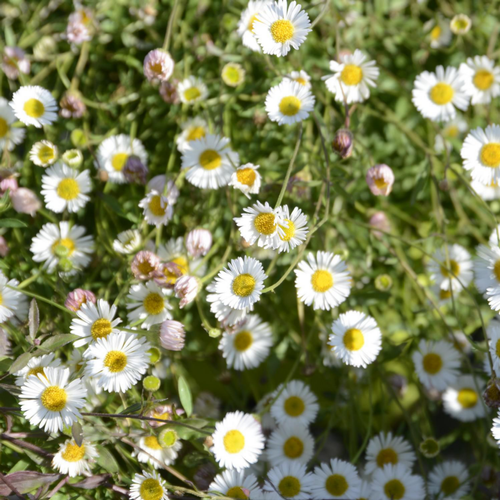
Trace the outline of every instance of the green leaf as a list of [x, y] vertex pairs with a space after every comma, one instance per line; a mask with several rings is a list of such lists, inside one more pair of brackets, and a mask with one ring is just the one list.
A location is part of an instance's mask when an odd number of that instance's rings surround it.
[[135, 413], [141, 410], [142, 408], [142, 407], [141, 403], [135, 403], [130, 406], [124, 409], [120, 414], [130, 414]]
[[[51, 484], [57, 480], [62, 476], [59, 474], [44, 474], [33, 471], [18, 471], [20, 472], [15, 472], [6, 476], [7, 481], [17, 489], [21, 494], [25, 494], [46, 484]], [[11, 493], [11, 489], [3, 482], [0, 482], [0, 496], [5, 497]]]
[[39, 348], [40, 350], [45, 351], [52, 351], [57, 349], [63, 346], [80, 338], [78, 335], [70, 334], [59, 334], [61, 335], [56, 335], [46, 340]]
[[72, 436], [78, 446], [81, 447], [83, 440], [83, 433], [81, 424], [77, 421], [73, 423], [72, 430]]
[[192, 414], [193, 405], [191, 392], [188, 384], [184, 377], [180, 375], [178, 382], [178, 389], [180, 401], [188, 417]]
[[24, 228], [28, 227], [27, 224], [20, 220], [11, 218], [2, 218], [4, 219], [0, 219], [0, 227], [11, 228]]
[[25, 367], [33, 355], [29, 352], [25, 352], [15, 360], [12, 364], [9, 369], [9, 373], [14, 373], [20, 370]]
[[[172, 424], [168, 424], [164, 427], [169, 427], [175, 430], [181, 439], [188, 440], [194, 438], [202, 437], [206, 437], [204, 433], [179, 425]], [[206, 426], [209, 422], [205, 420], [201, 419], [187, 419], [180, 421], [184, 424], [187, 424], [191, 426], [196, 428], [201, 429]]]
[[39, 327], [39, 310], [37, 304], [36, 299], [32, 299], [30, 304], [29, 315], [29, 326], [30, 338], [34, 340], [38, 331]]
[[113, 455], [104, 447], [101, 445], [97, 445], [96, 447], [99, 453], [97, 460], [97, 462], [102, 468], [111, 473], [115, 473], [119, 471], [119, 467], [117, 462]]

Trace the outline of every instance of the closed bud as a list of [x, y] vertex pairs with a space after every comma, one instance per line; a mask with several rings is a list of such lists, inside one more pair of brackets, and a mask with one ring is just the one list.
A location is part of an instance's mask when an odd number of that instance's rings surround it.
[[432, 438], [426, 438], [420, 445], [420, 450], [423, 455], [427, 458], [432, 458], [438, 455], [440, 451], [440, 447], [439, 442]]
[[352, 153], [354, 143], [353, 139], [354, 139], [353, 135], [351, 131], [347, 129], [339, 129], [336, 133], [333, 141], [332, 142], [332, 147], [335, 152], [344, 159], [350, 157]]
[[83, 160], [83, 154], [77, 149], [72, 149], [64, 152], [62, 156], [62, 161], [68, 166], [75, 169], [79, 168], [82, 164]]
[[149, 392], [153, 392], [157, 391], [160, 387], [160, 381], [157, 377], [150, 375], [152, 376], [148, 376], [143, 379], [143, 386], [145, 390]]
[[375, 282], [375, 288], [380, 291], [387, 291], [391, 288], [393, 283], [392, 279], [389, 275], [385, 274], [376, 277]]
[[499, 387], [500, 383], [500, 379], [492, 378], [489, 382], [486, 388], [483, 393], [483, 398], [487, 406], [491, 408], [500, 408], [500, 392]]

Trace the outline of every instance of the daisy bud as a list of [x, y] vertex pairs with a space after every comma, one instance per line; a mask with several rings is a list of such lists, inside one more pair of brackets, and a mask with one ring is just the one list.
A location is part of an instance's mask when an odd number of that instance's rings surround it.
[[185, 338], [185, 334], [184, 325], [178, 321], [172, 320], [166, 320], [161, 324], [160, 331], [160, 342], [162, 347], [168, 350], [175, 351], [180, 351], [184, 348]]
[[150, 375], [152, 376], [148, 376], [143, 379], [143, 386], [146, 391], [151, 392], [156, 392], [160, 387], [160, 381], [157, 377]]
[[467, 15], [463, 14], [458, 14], [453, 17], [450, 23], [450, 28], [453, 33], [457, 35], [464, 35], [470, 30], [471, 26], [471, 19]]
[[177, 279], [174, 289], [175, 295], [176, 297], [181, 299], [179, 305], [181, 309], [191, 302], [195, 299], [198, 292], [198, 281], [196, 277], [192, 276], [184, 275]]
[[186, 238], [186, 246], [189, 257], [195, 258], [206, 255], [210, 249], [212, 245], [212, 235], [210, 231], [206, 229], [196, 229], [189, 232]]
[[11, 176], [4, 179], [0, 178], [0, 196], [4, 196], [2, 195], [8, 190], [10, 190], [10, 192], [16, 191], [18, 189], [18, 185], [17, 181], [15, 177]]
[[65, 303], [65, 307], [75, 312], [79, 310], [83, 304], [88, 302], [96, 304], [96, 298], [94, 294], [90, 291], [78, 288], [69, 293], [68, 294]]
[[130, 183], [135, 183], [145, 185], [146, 183], [147, 175], [149, 171], [147, 167], [144, 165], [139, 157], [135, 155], [130, 155], [127, 160], [125, 165], [122, 170], [123, 175], [124, 175], [126, 180]]
[[208, 448], [211, 448], [213, 445], [213, 440], [212, 436], [207, 436], [204, 441], [204, 445]]
[[159, 93], [162, 98], [166, 103], [171, 104], [179, 104], [180, 100], [177, 90], [177, 82], [173, 81], [172, 83], [168, 82], [162, 82], [161, 87], [160, 85]]
[[336, 133], [334, 138], [332, 142], [332, 148], [342, 159], [349, 158], [352, 154], [354, 143], [353, 141], [354, 137], [351, 131], [347, 129], [339, 129]]
[[236, 87], [240, 85], [244, 81], [245, 75], [245, 70], [240, 64], [236, 63], [228, 63], [222, 68], [221, 78], [225, 84], [231, 87]]
[[155, 364], [159, 362], [161, 359], [161, 354], [160, 350], [156, 347], [153, 347], [147, 351], [150, 356], [150, 362], [151, 364]]
[[[374, 229], [373, 233], [375, 237], [380, 238], [384, 235], [379, 231], [390, 232], [391, 228], [390, 222], [384, 212], [379, 211], [374, 213], [371, 217], [369, 221], [369, 225]], [[379, 229], [380, 231], [375, 230]]]
[[80, 150], [76, 149], [72, 149], [64, 152], [62, 156], [62, 161], [67, 165], [72, 168], [77, 169], [82, 165], [83, 161], [83, 155]]
[[141, 280], [148, 280], [154, 278], [154, 274], [158, 269], [160, 265], [160, 259], [157, 255], [152, 252], [148, 251], [139, 251], [135, 256], [131, 264], [131, 270], [135, 278]]
[[422, 454], [427, 458], [432, 458], [438, 455], [440, 451], [440, 447], [439, 442], [432, 438], [427, 438], [420, 444], [419, 448]]
[[4, 48], [3, 62], [1, 66], [8, 79], [14, 80], [17, 79], [20, 73], [29, 74], [30, 70], [30, 61], [26, 57], [26, 55], [24, 51], [18, 47], [8, 47], [8, 46]]
[[378, 164], [368, 170], [366, 177], [366, 181], [372, 193], [377, 196], [379, 195], [388, 196], [391, 192], [394, 181], [394, 175], [392, 169], [388, 166], [384, 164]]
[[0, 256], [5, 258], [9, 251], [9, 248], [7, 242], [3, 236], [0, 236]]
[[144, 74], [150, 82], [165, 82], [172, 76], [174, 68], [174, 62], [169, 53], [161, 49], [154, 49], [147, 54], [143, 64]]
[[388, 291], [392, 286], [393, 282], [391, 277], [387, 274], [383, 274], [376, 277], [375, 282], [375, 287], [377, 290], [384, 291]]
[[59, 103], [60, 107], [60, 115], [65, 118], [79, 118], [83, 116], [86, 111], [86, 106], [77, 93], [72, 92], [70, 93], [66, 93]]
[[10, 192], [10, 196], [13, 208], [16, 212], [21, 213], [30, 214], [32, 217], [42, 206], [40, 201], [34, 192], [26, 188], [20, 188], [15, 191]]
[[483, 393], [483, 398], [487, 406], [491, 408], [500, 408], [500, 392], [499, 387], [500, 383], [500, 379], [494, 379], [494, 378], [489, 381]]

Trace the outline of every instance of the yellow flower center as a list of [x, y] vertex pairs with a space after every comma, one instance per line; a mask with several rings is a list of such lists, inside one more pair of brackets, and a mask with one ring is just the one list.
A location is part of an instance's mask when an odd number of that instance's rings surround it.
[[201, 91], [196, 87], [190, 87], [184, 91], [184, 97], [186, 101], [190, 102], [195, 100], [201, 96]]
[[224, 75], [224, 79], [234, 84], [240, 83], [241, 79], [241, 75], [240, 71], [237, 67], [231, 66], [225, 68]]
[[500, 356], [500, 339], [498, 339], [496, 345], [496, 353], [499, 358]]
[[118, 373], [123, 371], [127, 365], [127, 355], [120, 351], [111, 351], [107, 353], [107, 354], [104, 360], [104, 366], [108, 368], [111, 373]]
[[25, 102], [23, 109], [28, 116], [34, 118], [39, 118], [43, 115], [45, 111], [45, 107], [42, 102], [35, 98], [31, 98]]
[[451, 298], [451, 290], [446, 290], [440, 289], [439, 295], [440, 299], [441, 300], [445, 300]]
[[459, 479], [455, 476], [448, 476], [442, 481], [441, 486], [441, 492], [446, 496], [452, 495], [452, 494], [456, 492], [460, 485], [460, 483]]
[[454, 94], [454, 90], [450, 85], [446, 83], [440, 82], [435, 85], [430, 91], [430, 97], [433, 102], [438, 105], [443, 105], [447, 104], [452, 101]]
[[290, 241], [291, 239], [295, 234], [295, 226], [293, 222], [289, 219], [285, 219], [285, 223], [286, 221], [288, 223], [288, 227], [282, 226], [280, 224], [280, 228], [286, 233], [282, 236], [280, 234], [280, 239], [283, 241]]
[[72, 255], [74, 252], [76, 247], [72, 239], [68, 238], [64, 238], [59, 240], [56, 240], [52, 246], [52, 252], [61, 257], [65, 256], [67, 257]]
[[161, 62], [157, 62], [153, 63], [150, 63], [149, 65], [149, 69], [154, 73], [158, 75], [161, 74], [163, 69], [162, 66]]
[[112, 157], [111, 162], [113, 169], [117, 171], [121, 171], [125, 165], [127, 161], [129, 155], [126, 153], [117, 153]]
[[[458, 276], [460, 269], [460, 265], [454, 260], [450, 259], [449, 262], [449, 267], [441, 266], [441, 274], [445, 277], [449, 277]], [[452, 273], [450, 273], [448, 269], [450, 269]]]
[[151, 449], [157, 450], [161, 450], [161, 446], [156, 436], [148, 436], [144, 438], [145, 447], [146, 446]]
[[206, 132], [204, 127], [202, 126], [198, 126], [190, 128], [186, 138], [188, 142], [189, 141], [193, 141], [202, 138], [206, 136]]
[[337, 474], [333, 474], [328, 477], [325, 483], [325, 488], [331, 495], [336, 496], [340, 496], [344, 494], [347, 490], [349, 486], [344, 476]]
[[431, 39], [434, 41], [438, 40], [441, 34], [441, 27], [438, 25], [431, 30], [430, 35]]
[[254, 28], [253, 30], [254, 22], [257, 21], [257, 14], [253, 14], [255, 15], [252, 15], [249, 21], [247, 26], [247, 30], [252, 31], [250, 32], [254, 33]]
[[391, 448], [387, 448], [379, 451], [376, 460], [377, 464], [379, 468], [383, 468], [387, 464], [393, 464], [393, 465], [398, 463], [398, 454]]
[[274, 233], [276, 229], [275, 219], [275, 215], [272, 213], [261, 213], [255, 217], [254, 222], [254, 226], [257, 231], [261, 234], [270, 235]]
[[206, 170], [213, 170], [221, 166], [222, 158], [217, 151], [209, 149], [200, 154], [199, 161], [200, 165]]
[[256, 280], [252, 275], [248, 274], [241, 274], [234, 279], [232, 285], [233, 292], [237, 295], [241, 297], [247, 297], [251, 295], [254, 290], [256, 284]]
[[289, 438], [285, 442], [283, 446], [283, 452], [288, 458], [295, 459], [301, 456], [303, 453], [304, 446], [302, 440], [294, 436]]
[[164, 216], [167, 206], [167, 202], [165, 201], [162, 202], [162, 198], [158, 195], [154, 195], [151, 199], [149, 203], [149, 208], [150, 210], [155, 216], [160, 217]]
[[270, 30], [274, 41], [277, 43], [284, 43], [291, 39], [294, 35], [295, 29], [290, 20], [281, 19], [272, 23]]
[[483, 146], [480, 153], [480, 159], [483, 165], [488, 166], [486, 167], [496, 168], [500, 166], [500, 143], [490, 143]]
[[77, 198], [80, 192], [79, 184], [75, 179], [71, 178], [67, 178], [62, 180], [61, 180], [56, 189], [58, 196], [63, 199], [68, 201]]
[[70, 443], [67, 444], [65, 449], [62, 454], [63, 459], [68, 462], [77, 462], [83, 459], [85, 454], [85, 447], [82, 443], [82, 446], [79, 446], [75, 443]]
[[298, 83], [304, 86], [308, 83], [306, 79], [301, 77], [296, 78], [294, 80]]
[[148, 260], [144, 260], [137, 265], [137, 268], [141, 274], [146, 275], [150, 274], [155, 268]]
[[312, 276], [311, 281], [312, 286], [314, 291], [321, 293], [328, 291], [332, 287], [334, 283], [332, 274], [328, 271], [324, 270], [316, 270]]
[[55, 158], [55, 152], [53, 148], [45, 144], [42, 144], [38, 150], [37, 155], [38, 159], [44, 164], [45, 164], [49, 162]]
[[113, 328], [111, 322], [104, 318], [100, 318], [92, 324], [91, 330], [91, 334], [94, 340], [101, 338], [105, 338], [111, 333]]
[[476, 73], [473, 78], [473, 82], [476, 87], [481, 90], [487, 90], [492, 86], [494, 82], [494, 78], [493, 74], [489, 71], [484, 69], [479, 69]]
[[432, 375], [437, 374], [441, 370], [443, 363], [441, 356], [435, 353], [429, 353], [424, 356], [422, 361], [424, 370], [428, 373]]
[[246, 168], [240, 169], [236, 171], [236, 175], [238, 182], [247, 186], [252, 187], [256, 179], [256, 174], [255, 172], [252, 168], [248, 167]]
[[158, 480], [151, 478], [146, 478], [142, 483], [140, 487], [140, 495], [142, 500], [160, 500], [163, 496], [164, 492], [163, 488]]
[[48, 410], [54, 412], [58, 412], [62, 410], [66, 407], [67, 398], [67, 394], [65, 390], [57, 386], [48, 386], [43, 392], [41, 396], [41, 401], [44, 407]]
[[234, 486], [228, 490], [225, 495], [225, 496], [239, 500], [248, 500], [248, 496], [244, 493], [241, 487], [237, 486]]
[[346, 85], [351, 86], [358, 85], [361, 81], [363, 77], [363, 71], [359, 66], [351, 64], [347, 64], [342, 71], [340, 77], [342, 81]]
[[383, 177], [378, 177], [380, 178], [375, 178], [374, 182], [377, 188], [380, 189], [385, 189], [388, 185], [388, 184]]
[[143, 305], [148, 314], [155, 315], [159, 314], [163, 311], [164, 307], [164, 300], [163, 296], [158, 293], [154, 292], [148, 294], [143, 301]]
[[0, 138], [1, 138], [5, 137], [7, 133], [9, 128], [7, 122], [4, 118], [0, 117]]
[[[29, 370], [26, 376], [27, 378], [33, 375], [35, 376], [42, 375], [46, 378], [44, 371], [44, 367], [40, 366], [39, 366]], [[0, 299], [0, 306], [2, 302]], [[0, 298], [1, 300], [1, 296]]]
[[386, 496], [392, 500], [400, 500], [405, 494], [406, 489], [402, 482], [397, 479], [392, 479], [385, 484], [384, 489]]
[[287, 398], [284, 404], [284, 410], [289, 416], [296, 417], [300, 416], [305, 410], [305, 405], [302, 398], [296, 396], [292, 396]]
[[292, 498], [300, 493], [301, 489], [301, 485], [300, 481], [296, 477], [290, 476], [286, 476], [281, 479], [278, 488], [282, 496], [285, 497]]
[[471, 388], [463, 388], [458, 391], [457, 399], [459, 403], [463, 408], [468, 409], [472, 408], [477, 405], [478, 400], [478, 396], [475, 390]]
[[467, 19], [459, 18], [461, 19], [456, 19], [454, 23], [454, 27], [458, 32], [465, 30], [468, 26], [469, 24]]
[[300, 111], [301, 107], [301, 101], [295, 96], [289, 96], [282, 98], [279, 107], [281, 113], [286, 116], [294, 116]]
[[360, 329], [352, 328], [346, 331], [343, 338], [343, 342], [345, 347], [350, 351], [356, 351], [360, 350], [363, 346], [365, 342], [364, 340], [364, 336]]
[[457, 126], [455, 125], [449, 125], [445, 130], [445, 136], [449, 137], [450, 138], [457, 137], [459, 134], [459, 130]]
[[239, 453], [243, 449], [245, 445], [245, 439], [243, 435], [240, 431], [236, 430], [229, 430], [225, 435], [223, 439], [224, 448], [228, 453], [233, 454]]
[[242, 331], [235, 334], [233, 344], [236, 350], [243, 352], [249, 349], [253, 343], [253, 338], [252, 334], [248, 331]]

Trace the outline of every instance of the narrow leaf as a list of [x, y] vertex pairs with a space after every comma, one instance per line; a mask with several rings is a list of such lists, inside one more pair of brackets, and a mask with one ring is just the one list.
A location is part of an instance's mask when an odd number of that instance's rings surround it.
[[120, 414], [130, 414], [135, 413], [141, 410], [142, 406], [141, 403], [135, 403], [130, 406], [124, 409]]
[[61, 335], [56, 335], [46, 340], [39, 348], [40, 350], [47, 351], [52, 351], [57, 349], [71, 342], [80, 338], [78, 335], [70, 334], [59, 334]]
[[104, 469], [111, 473], [115, 473], [118, 472], [119, 468], [118, 464], [116, 460], [112, 454], [104, 447], [98, 444], [97, 448], [99, 455], [96, 460], [99, 465]]
[[14, 373], [20, 370], [25, 367], [31, 358], [33, 353], [25, 352], [15, 360], [12, 364], [9, 369], [9, 373]]
[[39, 317], [39, 311], [36, 299], [32, 299], [30, 304], [29, 315], [29, 330], [31, 339], [35, 339], [38, 331], [40, 322]]
[[180, 376], [178, 382], [178, 389], [180, 401], [188, 417], [192, 414], [192, 409], [193, 407], [191, 391], [187, 382], [183, 376]]
[[78, 446], [81, 447], [83, 440], [83, 433], [81, 424], [77, 421], [73, 423], [72, 430], [72, 434], [73, 438]]
[[[62, 476], [59, 474], [44, 474], [33, 471], [20, 471], [5, 476], [9, 483], [13, 485], [21, 494], [25, 494], [46, 484], [51, 484], [57, 480]], [[0, 496], [5, 497], [11, 493], [11, 489], [3, 482], [0, 481]]]
[[2, 218], [4, 219], [0, 219], [0, 227], [11, 228], [26, 228], [27, 224], [20, 220], [11, 218]]
[[81, 481], [77, 483], [70, 485], [75, 488], [88, 489], [92, 490], [104, 483], [111, 478], [110, 474], [99, 474], [101, 475], [96, 475], [88, 477]]

